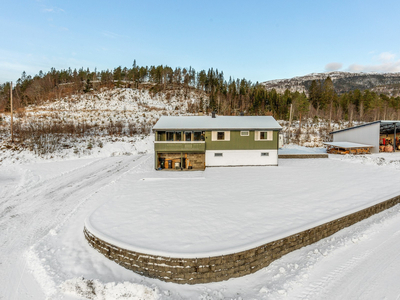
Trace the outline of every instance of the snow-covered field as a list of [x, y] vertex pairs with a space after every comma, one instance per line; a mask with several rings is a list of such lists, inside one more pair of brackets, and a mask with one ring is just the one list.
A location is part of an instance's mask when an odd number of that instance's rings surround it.
[[[141, 128], [151, 125], [163, 114], [171, 115], [188, 114], [188, 104], [197, 102], [202, 95], [190, 94], [187, 102], [179, 92], [152, 95], [146, 90], [113, 89], [94, 95], [86, 94], [45, 104], [41, 107], [31, 107], [15, 116], [18, 124], [89, 124], [93, 130], [82, 134], [63, 137], [57, 147], [44, 154], [29, 150], [29, 143], [10, 145], [8, 129], [9, 115], [0, 114], [0, 299], [262, 299], [398, 299], [400, 295], [398, 280], [400, 276], [400, 208], [397, 206], [343, 230], [324, 240], [286, 255], [255, 274], [218, 283], [192, 285], [178, 285], [140, 276], [110, 261], [89, 246], [82, 232], [85, 220], [98, 208], [121, 197], [127, 192], [132, 194], [133, 202], [150, 211], [147, 220], [156, 230], [149, 231], [140, 223], [142, 238], [148, 242], [152, 235], [169, 232], [157, 227], [159, 220], [165, 220], [167, 205], [175, 204], [172, 189], [158, 200], [144, 193], [146, 184], [155, 188], [159, 185], [168, 186], [181, 181], [164, 177], [194, 177], [187, 184], [206, 195], [209, 182], [215, 191], [217, 184], [222, 185], [215, 196], [220, 198], [212, 207], [202, 207], [199, 196], [192, 198], [186, 192], [178, 193], [183, 209], [189, 211], [188, 203], [202, 209], [186, 216], [186, 224], [181, 233], [185, 235], [199, 225], [191, 221], [201, 217], [209, 221], [209, 236], [200, 230], [200, 241], [192, 240], [192, 249], [202, 241], [206, 243], [225, 234], [227, 228], [237, 246], [272, 236], [299, 227], [299, 223], [314, 222], [313, 216], [329, 212], [324, 200], [338, 194], [330, 215], [399, 193], [400, 155], [387, 153], [365, 156], [330, 156], [330, 160], [281, 160], [279, 167], [257, 168], [232, 168], [210, 169], [204, 172], [153, 172], [153, 137], [140, 133]], [[268, 215], [282, 224], [282, 232], [261, 220], [262, 211], [256, 210], [249, 204], [249, 198], [260, 206], [263, 196], [272, 194], [282, 200], [281, 205], [295, 218]], [[309, 122], [296, 137], [297, 123], [292, 124], [290, 139], [309, 146], [320, 146], [327, 126], [326, 122]], [[244, 173], [243, 182], [252, 186], [250, 194], [242, 197], [246, 199], [240, 214], [226, 204], [219, 223], [214, 218], [216, 209], [227, 196], [238, 203], [240, 199], [232, 191], [238, 191], [243, 185], [233, 185], [232, 180]], [[271, 176], [272, 171], [276, 186], [265, 184], [254, 186], [250, 179], [261, 176]], [[122, 131], [109, 134], [107, 125], [122, 123]], [[289, 144], [283, 151], [303, 153], [304, 148]], [[137, 222], [145, 222], [140, 212], [131, 216]], [[323, 151], [319, 148], [308, 148], [305, 152], [316, 153]], [[308, 186], [301, 186], [300, 180], [307, 179]], [[290, 192], [295, 198], [292, 203], [287, 199]], [[253, 199], [255, 190], [260, 191], [260, 196]], [[131, 131], [133, 127], [140, 129], [138, 134]], [[222, 222], [229, 225], [224, 227], [217, 226]], [[169, 251], [178, 246], [171, 243]], [[128, 191], [122, 191], [120, 186], [127, 187]], [[252, 225], [251, 216], [258, 222]], [[285, 177], [281, 182], [277, 175]], [[235, 228], [232, 224], [244, 225]], [[272, 207], [276, 212], [279, 206]]]
[[[395, 299], [400, 293], [400, 287], [396, 284], [400, 274], [400, 258], [398, 250], [400, 246], [400, 210], [398, 206], [370, 218], [317, 243], [288, 254], [255, 274], [222, 282], [190, 286], [167, 283], [137, 275], [108, 260], [89, 246], [82, 233], [84, 220], [97, 208], [123, 193], [118, 187], [129, 182], [143, 184], [151, 174], [163, 177], [179, 177], [184, 173], [153, 172], [153, 157], [150, 150], [148, 154], [138, 154], [113, 156], [45, 162], [32, 160], [30, 164], [25, 163], [3, 165], [0, 177], [0, 227], [2, 233], [0, 237], [0, 281], [3, 287], [0, 291], [0, 298], [10, 299], [342, 299]], [[362, 180], [355, 179], [354, 185], [348, 184], [343, 191], [339, 183], [328, 185], [329, 179], [309, 174], [312, 188], [305, 188], [297, 193], [297, 201], [307, 201], [302, 193], [310, 193], [314, 209], [303, 209], [304, 218], [326, 209], [323, 201], [326, 195], [336, 191], [340, 196], [337, 207], [342, 208], [350, 203], [357, 195], [370, 193], [383, 198], [398, 191], [394, 180], [399, 178], [399, 165], [394, 162], [400, 160], [400, 154], [389, 155], [383, 159], [374, 155], [367, 157], [333, 156], [328, 160], [308, 160], [309, 164], [323, 168], [343, 169], [343, 176], [354, 170], [362, 170], [376, 180], [374, 186], [359, 185]], [[297, 189], [296, 178], [307, 176], [306, 160], [282, 160], [279, 167], [257, 168], [221, 168], [187, 174], [196, 178], [209, 177], [231, 186], [228, 180], [238, 172], [245, 172], [248, 178], [259, 174], [260, 170], [283, 172], [291, 172], [291, 177], [285, 179], [285, 187]], [[167, 192], [158, 206], [145, 204], [150, 210], [149, 224], [157, 223], [156, 215], [162, 218], [162, 210], [172, 199]], [[263, 234], [256, 231], [252, 233], [251, 217], [243, 221], [245, 236]], [[132, 196], [146, 204], [149, 199], [139, 188]], [[243, 214], [258, 214], [258, 210], [247, 206]], [[224, 220], [233, 223], [239, 220], [227, 216]], [[204, 182], [208, 179], [195, 179], [188, 182]], [[118, 153], [119, 146], [115, 145], [114, 153]], [[149, 184], [156, 184], [158, 180], [151, 180]], [[141, 218], [140, 213], [131, 217]], [[262, 190], [268, 195], [265, 185]], [[283, 207], [291, 208], [288, 202]], [[222, 200], [223, 188], [219, 194]], [[323, 196], [319, 202], [317, 195]], [[147, 146], [152, 144], [149, 138]], [[147, 228], [141, 228], [145, 234]], [[164, 182], [177, 180], [160, 180]]]
[[170, 257], [206, 257], [229, 254], [247, 250], [268, 243], [333, 220], [399, 195], [398, 177], [400, 168], [382, 168], [363, 164], [353, 164], [332, 159], [323, 159], [295, 160], [279, 160], [279, 167], [208, 168], [203, 172], [163, 172], [152, 170], [143, 173], [138, 177], [136, 173], [127, 174], [111, 187], [104, 190], [97, 198], [105, 204], [97, 209], [86, 221], [87, 229], [96, 236], [112, 244], [137, 252]]

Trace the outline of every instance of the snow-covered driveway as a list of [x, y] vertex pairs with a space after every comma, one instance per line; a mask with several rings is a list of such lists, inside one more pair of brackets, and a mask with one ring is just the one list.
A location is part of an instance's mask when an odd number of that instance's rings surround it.
[[25, 254], [30, 247], [47, 234], [61, 222], [65, 222], [70, 214], [86, 199], [119, 177], [123, 173], [136, 167], [149, 158], [148, 156], [121, 156], [98, 159], [91, 159], [37, 164], [21, 166], [2, 167], [0, 181], [0, 280], [2, 287], [0, 291], [0, 298], [9, 299], [40, 299], [44, 297], [31, 274], [27, 272]]

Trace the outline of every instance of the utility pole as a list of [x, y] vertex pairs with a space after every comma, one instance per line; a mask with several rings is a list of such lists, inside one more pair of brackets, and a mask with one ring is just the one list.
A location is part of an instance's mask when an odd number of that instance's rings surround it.
[[11, 137], [12, 143], [14, 142], [13, 129], [13, 107], [12, 90], [12, 82], [10, 82], [10, 98], [11, 114]]
[[289, 131], [287, 136], [286, 137], [286, 143], [288, 144], [290, 142], [291, 132], [292, 115], [292, 108], [293, 104], [291, 102], [290, 106], [290, 110], [289, 123]]

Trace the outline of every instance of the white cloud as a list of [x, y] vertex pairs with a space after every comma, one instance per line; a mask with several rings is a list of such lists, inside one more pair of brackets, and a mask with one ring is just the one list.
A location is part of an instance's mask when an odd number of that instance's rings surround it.
[[351, 72], [370, 72], [385, 73], [400, 72], [400, 59], [396, 59], [396, 54], [389, 52], [383, 52], [373, 58], [379, 63], [375, 64], [368, 64], [364, 65], [360, 64], [353, 64], [349, 66], [347, 70]]
[[124, 36], [118, 34], [113, 32], [108, 31], [104, 31], [102, 32], [103, 36], [114, 39], [124, 37]]
[[42, 6], [42, 12], [47, 13], [52, 13], [65, 12], [64, 9], [56, 7], [53, 7], [49, 8], [51, 7]]
[[385, 62], [389, 62], [394, 60], [396, 56], [395, 54], [388, 52], [385, 52], [381, 53], [378, 57], [380, 61]]
[[398, 60], [393, 62], [383, 63], [375, 65], [365, 65], [353, 64], [349, 66], [348, 70], [351, 72], [374, 72], [383, 73], [400, 72], [400, 60]]
[[326, 64], [325, 69], [325, 70], [329, 72], [331, 71], [335, 71], [339, 70], [343, 67], [343, 63], [333, 62], [331, 63]]

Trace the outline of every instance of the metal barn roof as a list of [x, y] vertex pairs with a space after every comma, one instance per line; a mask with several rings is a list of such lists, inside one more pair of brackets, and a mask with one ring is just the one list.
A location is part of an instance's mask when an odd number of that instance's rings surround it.
[[162, 116], [158, 121], [153, 128], [153, 130], [230, 130], [281, 130], [282, 128], [272, 116], [217, 116], [213, 118], [210, 116]]
[[332, 134], [333, 134], [349, 130], [362, 127], [371, 125], [382, 122], [380, 121], [376, 121], [368, 123], [367, 123], [360, 125], [347, 128], [331, 132], [329, 133]]
[[333, 134], [362, 127], [371, 125], [375, 124], [380, 123], [380, 128], [381, 134], [386, 134], [393, 133], [394, 131], [394, 124], [396, 124], [396, 128], [400, 130], [400, 120], [380, 120], [368, 123], [367, 123], [360, 125], [347, 128], [331, 132], [329, 133], [332, 134]]

